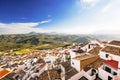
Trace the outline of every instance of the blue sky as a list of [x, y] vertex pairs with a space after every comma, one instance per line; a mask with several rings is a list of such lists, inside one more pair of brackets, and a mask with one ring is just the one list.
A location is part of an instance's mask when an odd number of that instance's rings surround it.
[[120, 0], [0, 0], [0, 33], [3, 34], [9, 34], [24, 33], [33, 32], [31, 31], [38, 32], [56, 32], [60, 33], [79, 34], [120, 34], [120, 8]]

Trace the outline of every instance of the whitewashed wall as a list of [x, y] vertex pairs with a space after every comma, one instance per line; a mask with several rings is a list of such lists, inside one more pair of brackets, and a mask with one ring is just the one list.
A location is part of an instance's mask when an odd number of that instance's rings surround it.
[[71, 50], [69, 50], [71, 58], [75, 58], [76, 57], [76, 53]]
[[99, 77], [103, 80], [108, 80], [108, 76], [114, 77], [113, 76], [113, 75], [107, 72], [101, 68], [98, 68], [99, 74], [98, 72]]
[[75, 68], [79, 73], [80, 71], [80, 60], [78, 60], [72, 59], [71, 62], [71, 66]]
[[111, 56], [113, 60], [120, 61], [120, 56], [108, 53], [102, 51], [101, 50], [99, 54], [102, 59], [107, 60], [109, 59], [107, 57], [106, 59], [106, 54], [110, 54], [108, 55]]
[[[61, 65], [60, 64], [62, 72], [65, 73], [65, 68]], [[61, 79], [64, 80], [65, 80], [65, 76], [62, 76]]]
[[89, 80], [95, 80], [96, 76], [96, 75], [91, 76], [92, 69], [88, 70], [90, 71], [84, 72], [84, 76]]

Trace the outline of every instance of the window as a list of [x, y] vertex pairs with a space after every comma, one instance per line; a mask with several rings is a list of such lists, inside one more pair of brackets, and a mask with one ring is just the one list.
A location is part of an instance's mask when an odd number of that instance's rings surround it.
[[72, 62], [72, 65], [74, 65], [74, 62]]
[[92, 73], [91, 75], [92, 77], [95, 73], [96, 75], [96, 70], [94, 69], [92, 69]]
[[109, 67], [105, 67], [105, 71], [109, 72], [110, 73], [111, 73], [111, 69]]
[[112, 80], [112, 77], [110, 76], [108, 76], [108, 80]]
[[89, 43], [88, 48], [89, 50], [91, 47]]
[[114, 71], [113, 75], [117, 75], [116, 71], [115, 73]]
[[106, 58], [110, 57], [109, 56], [109, 54], [106, 54]]

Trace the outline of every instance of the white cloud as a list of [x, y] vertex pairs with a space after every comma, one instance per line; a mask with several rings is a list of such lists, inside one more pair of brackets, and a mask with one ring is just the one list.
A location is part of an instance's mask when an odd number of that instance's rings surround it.
[[41, 24], [48, 23], [52, 21], [51, 19], [47, 19], [49, 20], [44, 20], [39, 23]]
[[100, 0], [80, 0], [81, 4], [84, 9], [89, 9], [97, 5], [98, 2], [100, 2]]
[[87, 11], [83, 10], [82, 9], [81, 14], [77, 15], [77, 17], [72, 21], [70, 22], [75, 22], [73, 21], [77, 22], [73, 25], [74, 28], [73, 29], [74, 33], [75, 31], [81, 33], [86, 33], [84, 34], [90, 33], [97, 34], [95, 33], [106, 34], [120, 34], [120, 8], [119, 10], [120, 6], [120, 0], [106, 0], [108, 1], [102, 0], [80, 0], [82, 6], [79, 7], [78, 5], [78, 7], [80, 11], [82, 7], [84, 8], [91, 9], [89, 10], [85, 10]]
[[112, 6], [112, 4], [110, 3], [106, 5], [102, 10], [103, 13], [107, 12], [108, 11], [109, 11]]
[[[73, 18], [68, 20], [69, 21], [64, 22], [64, 24], [61, 24], [59, 28], [58, 27], [52, 30], [56, 30], [57, 32], [61, 32], [75, 34], [95, 34], [93, 33], [98, 34], [120, 34], [120, 7], [119, 3], [120, 5], [120, 0], [110, 0], [106, 1], [102, 0], [79, 0], [79, 1], [77, 0], [76, 4], [79, 11], [80, 9], [81, 13], [77, 15]], [[81, 8], [83, 7], [87, 7], [92, 9], [89, 10], [81, 10]], [[94, 8], [93, 8], [91, 8], [91, 5], [93, 6], [94, 3]], [[80, 4], [83, 5], [81, 6], [80, 5]], [[106, 16], [103, 15], [106, 14]]]
[[[114, 16], [116, 17], [110, 16], [107, 16], [111, 18], [104, 18], [103, 16], [103, 21], [98, 22], [98, 24], [96, 28], [99, 28], [96, 30], [94, 30], [93, 34], [120, 34], [120, 21], [119, 23], [120, 19], [120, 16]], [[101, 24], [103, 25], [100, 25]]]
[[107, 1], [109, 2], [105, 5], [104, 6], [101, 11], [101, 12], [105, 13], [109, 12], [113, 12], [117, 10], [120, 11], [118, 10], [120, 6], [119, 3], [120, 5], [120, 0], [109, 0], [111, 1]]
[[85, 3], [94, 3], [98, 2], [98, 0], [81, 0]]
[[45, 20], [40, 22], [36, 22], [22, 23], [10, 23], [8, 24], [4, 23], [0, 23], [0, 34], [13, 34], [26, 33], [33, 31], [38, 32], [49, 32], [49, 30], [45, 30], [37, 27], [38, 25], [47, 23], [51, 21], [52, 20]]

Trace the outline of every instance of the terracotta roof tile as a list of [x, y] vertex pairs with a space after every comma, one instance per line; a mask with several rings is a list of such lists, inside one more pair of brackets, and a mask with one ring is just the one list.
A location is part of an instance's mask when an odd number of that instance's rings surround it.
[[53, 69], [49, 70], [42, 73], [39, 77], [39, 80], [49, 80], [48, 73], [48, 71], [50, 72], [49, 73], [51, 80], [54, 80], [60, 78], [60, 76], [57, 71], [56, 69]]
[[84, 77], [82, 77], [78, 80], [89, 80], [87, 78], [83, 76]]
[[68, 61], [66, 62], [62, 62], [61, 64], [65, 69], [65, 80], [67, 80], [74, 75], [78, 73], [76, 69], [72, 67], [71, 66], [70, 62]]
[[84, 69], [84, 71], [87, 71], [92, 68], [98, 69], [99, 67], [103, 65], [104, 60], [100, 58], [98, 58], [98, 59], [91, 63], [87, 65]]
[[12, 72], [10, 73], [1, 79], [2, 80], [14, 80], [13, 76], [17, 73]]
[[67, 72], [65, 74], [65, 80], [67, 80], [79, 72], [75, 69], [73, 68], [72, 68]]
[[89, 65], [94, 62], [100, 57], [98, 56], [93, 56], [93, 57], [85, 59], [86, 60], [83, 60], [80, 62], [80, 66], [81, 70], [83, 69], [88, 65]]
[[119, 55], [120, 57], [120, 48], [119, 47], [107, 46], [106, 47], [102, 49], [102, 51], [116, 55]]
[[85, 54], [86, 55], [78, 56], [72, 59], [81, 60], [79, 61], [84, 60], [95, 56], [93, 56], [93, 55], [89, 55]]
[[112, 40], [109, 44], [113, 45], [120, 46], [120, 41], [113, 40], [113, 42]]
[[1, 78], [10, 72], [11, 71], [9, 71], [5, 69], [4, 68], [1, 72], [0, 70], [0, 78]]
[[95, 47], [95, 48], [89, 51], [88, 53], [90, 53], [94, 55], [98, 55], [101, 48], [102, 47]]
[[118, 69], [118, 61], [112, 60], [108, 60], [104, 62], [106, 64], [116, 69]]

